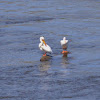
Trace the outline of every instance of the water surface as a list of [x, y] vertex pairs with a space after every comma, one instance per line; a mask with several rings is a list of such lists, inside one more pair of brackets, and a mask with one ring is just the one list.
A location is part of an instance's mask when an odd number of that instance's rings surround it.
[[[3, 100], [62, 100], [99, 100], [100, 98], [100, 39], [100, 0], [28, 0], [30, 1], [24, 0], [0, 0], [0, 99]], [[51, 60], [44, 62], [40, 62], [40, 57], [41, 59], [42, 53], [38, 48], [39, 40], [39, 36], [44, 36], [46, 41], [51, 47], [53, 51], [52, 58]], [[71, 53], [67, 58], [63, 58], [61, 54], [62, 49], [59, 42], [63, 37], [64, 35], [69, 40], [68, 49]]]

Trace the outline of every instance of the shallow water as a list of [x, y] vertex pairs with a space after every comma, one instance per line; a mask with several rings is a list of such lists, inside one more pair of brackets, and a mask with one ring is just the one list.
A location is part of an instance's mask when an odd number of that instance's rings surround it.
[[[24, 0], [0, 0], [0, 99], [3, 100], [62, 100], [100, 100], [100, 42], [100, 0], [28, 0], [30, 1]], [[42, 53], [38, 48], [39, 40], [39, 36], [44, 36], [46, 41], [51, 47], [53, 51], [52, 58], [50, 61], [40, 62], [40, 57], [41, 59]], [[61, 54], [62, 49], [59, 41], [64, 37], [62, 36], [66, 36], [69, 41], [68, 47], [68, 51], [72, 52], [66, 57], [68, 58], [63, 58]]]

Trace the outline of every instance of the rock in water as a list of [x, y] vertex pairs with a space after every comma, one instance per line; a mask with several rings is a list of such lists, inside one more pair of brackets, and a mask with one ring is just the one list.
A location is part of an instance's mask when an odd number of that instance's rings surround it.
[[40, 60], [41, 61], [47, 61], [52, 57], [47, 55], [46, 56], [42, 56]]
[[63, 56], [63, 57], [67, 57], [67, 56], [69, 52], [68, 51], [64, 51], [62, 52]]

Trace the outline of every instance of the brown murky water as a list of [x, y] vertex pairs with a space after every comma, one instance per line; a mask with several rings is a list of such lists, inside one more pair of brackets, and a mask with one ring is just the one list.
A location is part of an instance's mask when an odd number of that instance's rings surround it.
[[[30, 1], [24, 0], [0, 0], [0, 99], [3, 100], [62, 100], [100, 100], [100, 0], [28, 0]], [[50, 61], [40, 62], [40, 57], [41, 59], [42, 54], [38, 47], [39, 41], [39, 36], [44, 36], [46, 41], [51, 47], [53, 51], [52, 58]], [[71, 53], [67, 58], [63, 58], [61, 54], [62, 49], [59, 42], [63, 37], [64, 35], [69, 40], [68, 49]]]

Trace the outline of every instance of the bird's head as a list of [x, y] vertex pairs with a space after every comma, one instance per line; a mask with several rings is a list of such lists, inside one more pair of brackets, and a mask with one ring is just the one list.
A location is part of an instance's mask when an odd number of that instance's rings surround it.
[[63, 40], [66, 40], [66, 37], [63, 37]]
[[44, 36], [40, 37], [40, 42], [44, 43], [46, 46], [46, 43], [44, 37], [42, 37]]

